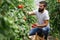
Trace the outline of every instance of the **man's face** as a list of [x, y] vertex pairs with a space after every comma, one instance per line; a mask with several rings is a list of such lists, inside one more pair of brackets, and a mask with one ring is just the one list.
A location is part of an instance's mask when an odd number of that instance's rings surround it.
[[43, 11], [45, 7], [44, 8], [44, 4], [39, 4], [39, 10], [37, 11], [42, 12]]

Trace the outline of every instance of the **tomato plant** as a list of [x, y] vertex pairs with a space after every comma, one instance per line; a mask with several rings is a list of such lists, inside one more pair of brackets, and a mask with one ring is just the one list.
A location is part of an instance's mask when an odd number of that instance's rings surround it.
[[[32, 16], [28, 16], [26, 11], [25, 13], [24, 10], [27, 11], [32, 11], [34, 8], [34, 6], [30, 4], [33, 4], [33, 0], [0, 0], [1, 1], [0, 6], [0, 38], [1, 36], [0, 40], [28, 40], [28, 34], [31, 26], [30, 25], [35, 22], [32, 22], [35, 20], [32, 20], [36, 18]], [[18, 6], [18, 7], [17, 8], [17, 6]], [[24, 18], [24, 16], [25, 16], [25, 17]]]

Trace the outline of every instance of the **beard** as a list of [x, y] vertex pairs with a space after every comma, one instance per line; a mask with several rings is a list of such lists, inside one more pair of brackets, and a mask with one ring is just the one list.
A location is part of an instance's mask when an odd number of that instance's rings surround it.
[[38, 12], [41, 12], [45, 10], [40, 8], [39, 7]]

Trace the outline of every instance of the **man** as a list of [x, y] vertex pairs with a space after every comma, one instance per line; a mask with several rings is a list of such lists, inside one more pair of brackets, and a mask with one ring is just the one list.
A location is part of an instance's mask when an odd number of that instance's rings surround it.
[[38, 9], [28, 13], [30, 14], [28, 15], [36, 15], [37, 19], [38, 22], [34, 24], [36, 24], [36, 27], [32, 29], [31, 30], [29, 34], [29, 36], [35, 35], [36, 33], [40, 36], [43, 34], [44, 35], [46, 40], [47, 40], [47, 37], [50, 29], [49, 22], [49, 15], [47, 10], [46, 9], [47, 3], [45, 1], [41, 1], [40, 3], [39, 1], [39, 8]]

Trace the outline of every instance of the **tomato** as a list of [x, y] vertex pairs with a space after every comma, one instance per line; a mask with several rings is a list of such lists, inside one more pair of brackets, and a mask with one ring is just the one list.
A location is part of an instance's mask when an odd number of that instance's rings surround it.
[[33, 23], [32, 28], [36, 28], [37, 26], [38, 25], [34, 24]]
[[18, 8], [23, 8], [23, 5], [18, 5]]
[[35, 28], [34, 24], [33, 26], [32, 24], [32, 28]]
[[36, 26], [38, 25], [34, 24], [32, 25]]

